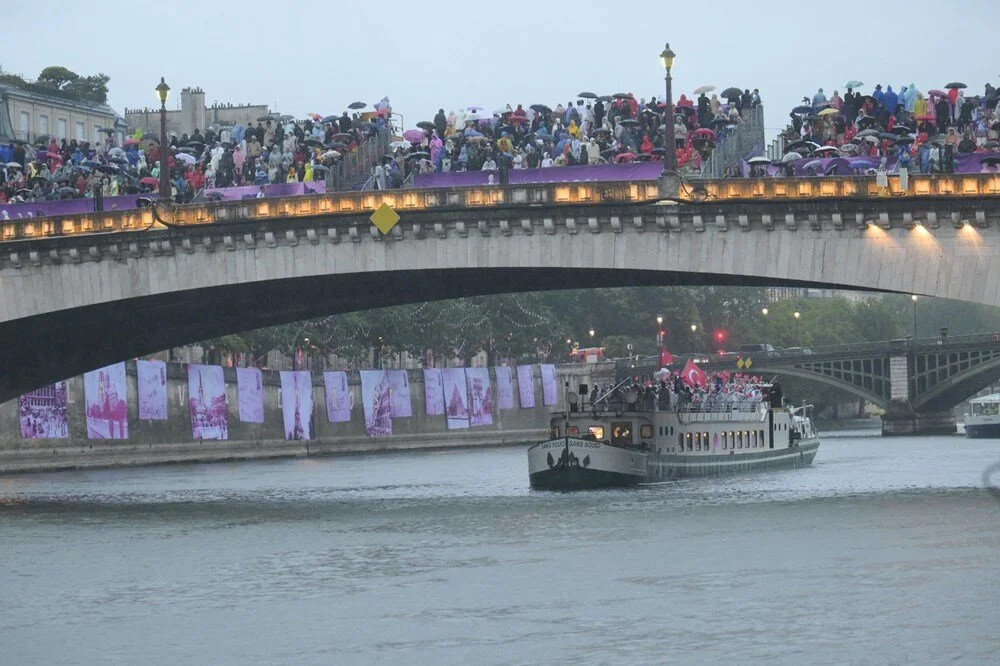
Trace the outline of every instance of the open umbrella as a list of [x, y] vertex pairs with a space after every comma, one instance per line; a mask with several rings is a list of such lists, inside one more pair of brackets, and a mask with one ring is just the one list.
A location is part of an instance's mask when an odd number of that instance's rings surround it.
[[992, 155], [981, 158], [981, 163], [993, 166], [1000, 164], [1000, 156]]
[[827, 107], [829, 108], [825, 108], [818, 113], [819, 116], [822, 117], [837, 115], [840, 113], [838, 109], [831, 107]]
[[511, 115], [508, 118], [508, 122], [514, 125], [519, 125], [523, 123], [527, 123], [529, 121], [525, 116]]
[[257, 121], [264, 122], [270, 120], [276, 120], [280, 118], [274, 114], [265, 114], [257, 117]]
[[416, 123], [416, 127], [424, 129], [428, 131], [432, 131], [435, 130], [435, 126], [433, 122], [427, 121], [421, 121]]
[[335, 123], [339, 120], [341, 116], [334, 115], [330, 115], [322, 118], [321, 123]]
[[412, 145], [410, 141], [404, 140], [400, 140], [398, 141], [394, 141], [389, 144], [390, 149], [409, 149]]
[[714, 91], [716, 86], [710, 85], [704, 85], [697, 88], [692, 92], [697, 95], [698, 95]]
[[911, 136], [901, 136], [895, 139], [895, 143], [901, 145], [909, 144], [914, 142], [915, 138]]
[[714, 141], [716, 138], [716, 134], [713, 130], [706, 128], [700, 128], [694, 131], [694, 136], [701, 137]]
[[619, 121], [618, 120], [618, 124], [623, 125], [627, 127], [636, 127], [639, 125], [639, 121], [631, 118], [627, 118]]
[[596, 98], [596, 101], [605, 102], [612, 101], [613, 97], [608, 95], [604, 95]]
[[307, 114], [307, 117], [317, 122], [322, 122], [323, 118], [323, 116], [322, 115], [315, 112], [311, 112]]
[[904, 125], [896, 125], [889, 131], [892, 133], [898, 135], [906, 135], [912, 133], [912, 129]]
[[615, 99], [626, 99], [630, 96], [626, 93], [623, 93], [619, 92], [620, 93], [615, 93], [611, 96]]
[[473, 136], [467, 136], [467, 141], [474, 143], [489, 142], [489, 139], [481, 134]]
[[829, 153], [836, 152], [837, 148], [834, 146], [821, 146], [815, 149], [813, 152], [817, 154], [822, 153]]
[[757, 156], [747, 160], [747, 163], [752, 165], [761, 164], [769, 164], [772, 162], [768, 158], [761, 156]]
[[819, 159], [815, 159], [806, 163], [800, 167], [804, 170], [811, 169], [818, 169], [822, 167], [822, 163]]
[[321, 141], [315, 138], [310, 138], [303, 141], [304, 145], [314, 147], [320, 147], [324, 144]]
[[804, 140], [797, 140], [786, 145], [784, 149], [786, 153], [787, 152], [798, 149], [799, 148], [808, 146], [808, 142]]
[[153, 187], [158, 185], [158, 179], [151, 177], [144, 177], [138, 182], [142, 185]]
[[334, 141], [329, 144], [328, 147], [339, 151], [345, 151], [348, 149], [348, 145], [342, 142]]
[[852, 143], [847, 143], [839, 146], [839, 151], [843, 153], [852, 153], [857, 151], [859, 145]]
[[43, 145], [48, 143], [50, 139], [50, 135], [46, 134], [41, 134], [43, 135], [36, 136], [34, 142], [35, 145]]
[[962, 89], [967, 88], [966, 84], [959, 82], [952, 82], [945, 85], [945, 88], [950, 89]]
[[367, 103], [357, 101], [348, 105], [348, 108], [352, 110], [357, 110], [367, 107]]
[[739, 88], [731, 87], [726, 89], [721, 93], [721, 97], [728, 99], [738, 98], [742, 95], [742, 91]]
[[124, 158], [118, 157], [112, 157], [108, 159], [110, 160], [109, 161], [120, 165], [124, 165], [128, 164], [128, 160]]
[[651, 153], [654, 155], [664, 155], [666, 152], [664, 148], [660, 147], [656, 147], [652, 149]]
[[117, 167], [109, 165], [101, 164], [93, 168], [104, 173], [115, 175], [119, 173], [120, 169]]
[[792, 111], [792, 113], [798, 115], [805, 115], [810, 114], [813, 110], [811, 106], [807, 105], [801, 105], [796, 107]]
[[856, 134], [856, 138], [863, 138], [871, 136], [877, 136], [881, 133], [875, 129], [866, 129], [861, 131]]
[[407, 159], [428, 159], [431, 155], [425, 151], [415, 151], [407, 155]]
[[423, 130], [416, 129], [412, 129], [410, 130], [406, 130], [403, 134], [403, 138], [409, 141], [414, 144], [419, 144], [424, 141], [426, 137]]
[[781, 162], [783, 163], [787, 163], [804, 158], [801, 154], [795, 151], [792, 151], [787, 153], [782, 157]]
[[617, 155], [614, 159], [614, 163], [620, 163], [629, 161], [635, 159], [636, 155], [630, 152], [625, 152]]
[[928, 96], [947, 97], [948, 93], [944, 91], [935, 89], [927, 92]]
[[338, 142], [347, 142], [353, 140], [354, 137], [349, 133], [344, 133], [336, 133], [331, 136], [331, 141]]
[[533, 110], [539, 113], [546, 114], [552, 114], [551, 108], [546, 105], [542, 104], [533, 104], [529, 107]]
[[195, 164], [197, 161], [196, 157], [190, 154], [186, 153], [179, 153], [174, 158], [189, 165]]
[[864, 83], [858, 80], [850, 80], [843, 86], [846, 88], [853, 89], [863, 87]]
[[73, 195], [77, 195], [77, 189], [70, 187], [61, 187], [56, 190], [56, 193], [62, 196]]
[[589, 99], [595, 99], [598, 97], [595, 93], [589, 92], [582, 92], [578, 94], [578, 98]]
[[189, 154], [193, 155], [198, 153], [199, 151], [198, 149], [192, 146], [182, 146], [177, 149], [178, 154], [179, 153]]
[[14, 162], [7, 162], [6, 167], [13, 169], [19, 169], [17, 170], [23, 169], [22, 165], [20, 163]]

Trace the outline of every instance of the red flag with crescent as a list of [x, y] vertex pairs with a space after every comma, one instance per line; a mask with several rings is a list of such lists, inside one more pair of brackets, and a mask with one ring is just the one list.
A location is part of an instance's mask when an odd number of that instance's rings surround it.
[[682, 372], [682, 380], [689, 385], [693, 387], [704, 387], [707, 383], [707, 376], [705, 372], [690, 360], [688, 360]]
[[659, 358], [658, 369], [662, 369], [672, 364], [674, 360], [674, 358], [670, 352], [665, 348], [661, 348], [659, 354]]

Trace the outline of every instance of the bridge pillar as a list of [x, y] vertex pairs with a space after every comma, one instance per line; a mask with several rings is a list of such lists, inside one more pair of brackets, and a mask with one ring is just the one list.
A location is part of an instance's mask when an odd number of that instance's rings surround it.
[[659, 178], [658, 185], [659, 196], [662, 198], [676, 198], [680, 191], [680, 177], [675, 173], [662, 172]]
[[951, 410], [916, 412], [911, 408], [908, 402], [894, 400], [890, 404], [889, 408], [882, 416], [882, 436], [933, 435], [951, 435], [957, 432], [956, 422]]

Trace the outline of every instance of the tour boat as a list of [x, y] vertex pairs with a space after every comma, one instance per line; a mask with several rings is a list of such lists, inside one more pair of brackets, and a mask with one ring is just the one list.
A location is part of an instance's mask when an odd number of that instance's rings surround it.
[[771, 395], [771, 400], [743, 401], [701, 406], [684, 405], [666, 406], [655, 401], [638, 399], [636, 391], [620, 391], [621, 399], [613, 403], [606, 397], [578, 407], [579, 396], [568, 392], [569, 410], [551, 419], [551, 438], [528, 448], [529, 477], [531, 488], [561, 490], [624, 486], [657, 482], [679, 478], [808, 466], [812, 463], [821, 442], [808, 414], [810, 407], [785, 408], [780, 396]]
[[1000, 438], [1000, 393], [990, 395], [970, 400], [971, 411], [965, 415], [965, 430], [967, 438]]

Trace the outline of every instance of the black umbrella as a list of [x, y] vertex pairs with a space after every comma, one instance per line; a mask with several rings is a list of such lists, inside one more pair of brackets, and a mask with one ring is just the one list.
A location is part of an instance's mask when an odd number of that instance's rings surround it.
[[731, 87], [726, 89], [721, 93], [721, 97], [728, 99], [738, 98], [742, 95], [742, 91], [739, 88]]
[[121, 164], [123, 165], [128, 164], [128, 160], [123, 158], [115, 157], [111, 157], [113, 158], [109, 158], [109, 161], [117, 164]]
[[71, 187], [61, 187], [56, 190], [57, 194], [62, 195], [73, 195], [77, 194], [77, 190]]
[[304, 145], [318, 147], [323, 146], [322, 142], [314, 138], [304, 140]]
[[598, 134], [606, 134], [610, 135], [611, 131], [607, 129], [602, 127], [600, 128], [596, 128], [592, 130], [591, 129], [591, 134], [597, 135]]
[[197, 149], [202, 148], [203, 148], [205, 144], [203, 142], [195, 140], [191, 140], [187, 142], [187, 146], [189, 146]]
[[183, 146], [179, 148], [178, 147], [177, 152], [195, 155], [198, 151], [196, 148], [189, 146]]
[[603, 95], [596, 98], [596, 101], [605, 102], [611, 101], [613, 99], [612, 97], [607, 95]]
[[48, 143], [50, 139], [50, 135], [46, 134], [36, 136], [34, 143], [37, 145], [43, 145]]
[[721, 126], [725, 125], [730, 124], [730, 120], [723, 118], [718, 118], [711, 121], [710, 125], [715, 126]]
[[901, 136], [895, 139], [895, 143], [902, 145], [912, 143], [916, 140], [910, 136]]
[[981, 158], [981, 163], [990, 165], [994, 165], [1000, 164], [1000, 156], [989, 156]]
[[613, 98], [618, 99], [626, 99], [630, 96], [628, 94], [619, 92], [612, 95]]
[[533, 110], [539, 113], [548, 114], [552, 113], [552, 110], [547, 106], [543, 104], [534, 104], [529, 107]]
[[323, 117], [321, 122], [324, 123], [333, 123], [338, 121], [340, 117], [341, 116], [332, 115], [324, 117]]
[[601, 151], [601, 155], [605, 157], [609, 157], [615, 155], [617, 151], [614, 149], [609, 149], [611, 148]]
[[429, 121], [420, 121], [415, 125], [419, 128], [424, 129], [428, 131], [432, 131], [436, 129], [434, 123]]
[[962, 89], [967, 88], [966, 84], [959, 82], [953, 82], [946, 84], [945, 88], [950, 89]]
[[348, 109], [357, 110], [367, 107], [367, 103], [357, 101], [348, 105]]
[[804, 115], [812, 113], [812, 107], [807, 105], [801, 105], [794, 108], [791, 112], [797, 115]]
[[428, 152], [420, 151], [416, 151], [411, 153], [407, 156], [407, 159], [421, 159], [430, 158], [430, 154]]
[[632, 127], [638, 126], [639, 122], [634, 119], [629, 118], [618, 121], [620, 125]]
[[665, 150], [664, 148], [660, 147], [656, 147], [652, 149], [651, 154], [656, 155], [664, 155], [666, 151]]
[[105, 165], [103, 164], [95, 167], [95, 169], [104, 173], [113, 174], [119, 174], [120, 168], [109, 165]]
[[354, 138], [351, 134], [347, 133], [336, 133], [331, 136], [331, 141], [338, 142], [345, 142], [350, 141]]
[[790, 143], [785, 146], [784, 151], [785, 152], [796, 150], [800, 147], [807, 145], [808, 142], [804, 140], [800, 140]]
[[274, 114], [265, 114], [257, 117], [257, 121], [263, 122], [270, 120], [276, 120], [280, 118]]
[[341, 151], [347, 149], [348, 145], [342, 142], [331, 142], [328, 147], [336, 150]]
[[582, 92], [578, 94], [578, 98], [591, 99], [597, 99], [598, 97], [595, 93], [589, 92]]
[[896, 125], [889, 131], [892, 133], [898, 135], [906, 135], [912, 133], [912, 129], [904, 125]]

